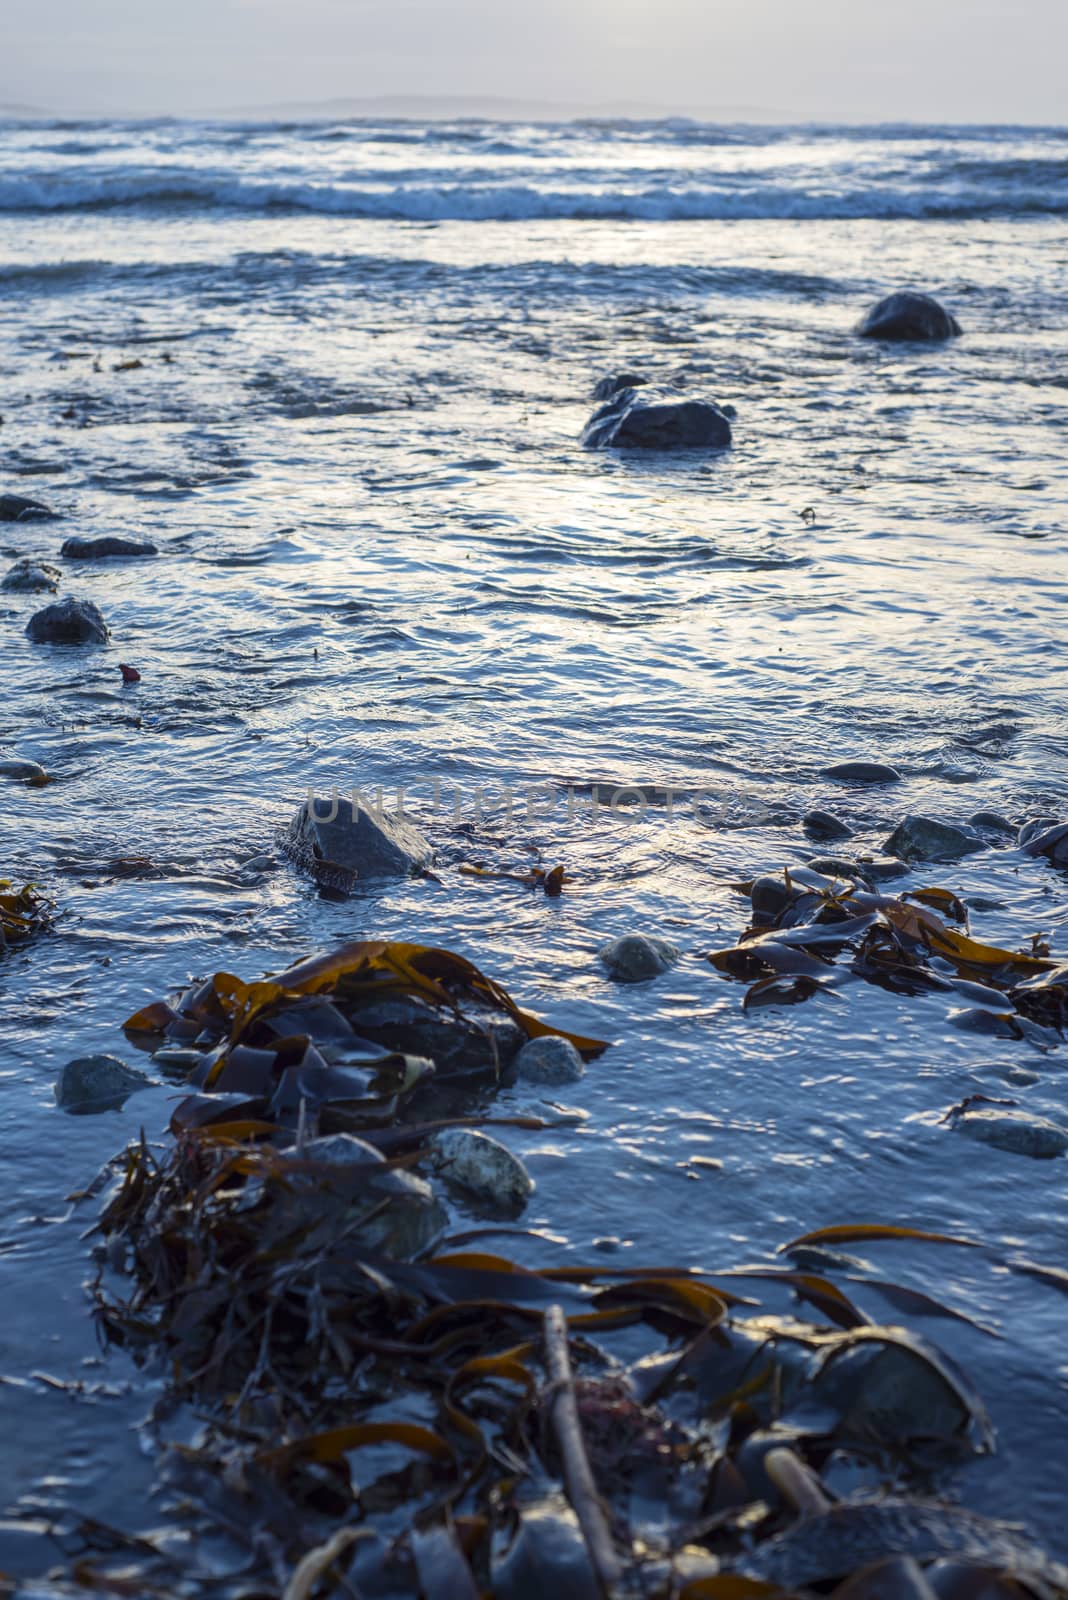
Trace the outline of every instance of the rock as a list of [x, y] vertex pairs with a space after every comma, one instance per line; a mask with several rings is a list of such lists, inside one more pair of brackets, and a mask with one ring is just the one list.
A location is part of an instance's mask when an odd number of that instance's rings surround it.
[[16, 495], [0, 495], [0, 522], [17, 522], [51, 520], [58, 515], [41, 503]]
[[917, 814], [907, 815], [884, 843], [884, 849], [901, 859], [931, 861], [956, 859], [985, 848], [985, 842], [972, 831]]
[[804, 864], [807, 869], [832, 880], [844, 878], [848, 878], [863, 882], [864, 876], [861, 866], [847, 858], [838, 856], [824, 856], [810, 859]]
[[534, 1190], [534, 1183], [522, 1162], [502, 1144], [485, 1134], [468, 1128], [452, 1128], [432, 1135], [428, 1145], [432, 1164], [441, 1175], [496, 1208], [513, 1215], [524, 1208]]
[[863, 872], [872, 880], [876, 882], [885, 882], [908, 875], [910, 869], [904, 862], [894, 857], [881, 857], [863, 861]]
[[291, 824], [284, 844], [288, 854], [303, 865], [308, 860], [340, 868], [356, 879], [409, 875], [427, 866], [433, 858], [433, 848], [411, 823], [381, 808], [370, 808], [361, 801], [336, 796], [332, 799], [315, 799], [304, 802]]
[[39, 782], [45, 780], [47, 776], [46, 772], [38, 763], [20, 758], [12, 752], [0, 748], [0, 777], [35, 781]]
[[[353, 1212], [362, 1204], [371, 1213], [349, 1235], [365, 1249], [381, 1250], [395, 1258], [408, 1259], [425, 1253], [438, 1242], [448, 1223], [448, 1213], [426, 1180], [411, 1172], [390, 1169], [378, 1148], [352, 1135], [339, 1133], [310, 1140], [299, 1154], [294, 1150], [285, 1152], [281, 1160], [294, 1168], [293, 1182], [298, 1192], [310, 1190], [312, 1210], [320, 1220], [323, 1185], [336, 1189]], [[359, 1183], [354, 1187], [346, 1176], [359, 1168]], [[382, 1166], [381, 1174], [368, 1175], [367, 1167]], [[310, 1173], [305, 1164], [312, 1163], [316, 1170]]]
[[110, 632], [98, 608], [93, 602], [69, 598], [49, 605], [32, 616], [25, 630], [26, 636], [34, 643], [78, 645], [106, 643], [110, 637]]
[[950, 1127], [968, 1137], [1005, 1151], [1038, 1159], [1049, 1159], [1063, 1154], [1068, 1148], [1068, 1131], [1046, 1118], [1016, 1110], [992, 1108], [983, 1110], [971, 1109], [951, 1113]]
[[853, 829], [829, 812], [815, 808], [803, 816], [802, 825], [806, 832], [817, 838], [826, 839], [846, 839], [853, 836]]
[[[753, 921], [755, 925], [770, 926], [776, 924], [780, 916], [801, 892], [797, 887], [788, 887], [782, 874], [778, 876], [767, 875], [758, 877], [752, 883], [750, 894]], [[813, 870], [822, 871], [822, 867], [816, 865]]]
[[1006, 834], [1016, 834], [1016, 826], [998, 813], [987, 810], [980, 810], [972, 815], [968, 820], [968, 826]]
[[584, 430], [582, 442], [588, 448], [671, 450], [723, 449], [730, 446], [732, 438], [730, 422], [720, 407], [708, 401], [671, 398], [650, 399], [631, 388], [621, 390], [594, 414]]
[[0, 585], [5, 591], [26, 593], [37, 592], [56, 592], [61, 576], [60, 570], [45, 562], [40, 562], [28, 556], [19, 560], [8, 570]]
[[569, 1040], [558, 1036], [546, 1035], [529, 1040], [520, 1050], [514, 1061], [514, 1069], [518, 1077], [525, 1081], [554, 1086], [577, 1082], [585, 1075], [585, 1066], [581, 1056]]
[[112, 535], [94, 538], [72, 537], [64, 541], [60, 553], [63, 558], [75, 560], [94, 560], [112, 557], [140, 558], [158, 555], [158, 548], [149, 541], [140, 541]]
[[660, 975], [679, 959], [680, 951], [668, 941], [655, 937], [632, 933], [610, 941], [599, 950], [599, 955], [610, 976], [620, 982], [630, 983], [643, 981]]
[[847, 761], [822, 769], [821, 775], [838, 781], [874, 785], [901, 782], [901, 774], [894, 768], [882, 763], [862, 761]]
[[883, 299], [868, 311], [857, 327], [858, 336], [886, 341], [940, 342], [960, 335], [962, 331], [958, 321], [931, 296], [911, 291], [901, 291]]
[[1061, 868], [1068, 868], [1068, 823], [1059, 823], [1042, 831], [1038, 831], [1030, 835], [1022, 846], [1023, 853], [1031, 857], [1043, 856], [1055, 866]]
[[602, 403], [614, 398], [623, 389], [633, 389], [647, 384], [649, 380], [639, 374], [631, 373], [622, 373], [605, 377], [597, 383], [593, 391], [592, 397], [595, 402]]
[[513, 1062], [526, 1036], [516, 1023], [502, 1011], [476, 1010], [468, 1004], [462, 1015], [410, 995], [382, 999], [360, 1008], [355, 1017], [360, 1037], [392, 1051], [411, 1056], [428, 1058], [433, 1062], [439, 1078], [469, 1074], [497, 1076]]
[[1051, 816], [1043, 816], [1029, 820], [1022, 825], [1017, 836], [1017, 845], [1022, 848], [1039, 835], [1058, 825], [1058, 819]]
[[73, 1060], [64, 1066], [54, 1088], [57, 1103], [63, 1110], [80, 1113], [96, 1112], [119, 1108], [132, 1093], [152, 1085], [152, 1080], [142, 1071], [129, 1067], [116, 1057], [103, 1054]]

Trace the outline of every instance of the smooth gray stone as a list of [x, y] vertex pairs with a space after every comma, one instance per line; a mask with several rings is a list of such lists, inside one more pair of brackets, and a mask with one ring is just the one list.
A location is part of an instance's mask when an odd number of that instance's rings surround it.
[[94, 560], [112, 557], [140, 558], [158, 555], [158, 548], [149, 541], [140, 541], [113, 535], [94, 538], [72, 537], [65, 541], [60, 550], [61, 557], [74, 560]]
[[1058, 825], [1059, 819], [1049, 816], [1028, 819], [1021, 827], [1017, 836], [1017, 846], [1022, 847], [1029, 843], [1035, 837]]
[[863, 761], [847, 761], [822, 769], [821, 775], [838, 781], [874, 785], [901, 782], [901, 774], [894, 768], [882, 763]]
[[[448, 1213], [428, 1182], [411, 1171], [389, 1170], [379, 1149], [347, 1132], [312, 1139], [299, 1154], [295, 1148], [284, 1152], [283, 1161], [294, 1169], [292, 1182], [309, 1202], [320, 1224], [323, 1210], [322, 1184], [333, 1182], [353, 1213], [362, 1205], [370, 1213], [347, 1234], [348, 1239], [365, 1249], [385, 1252], [396, 1259], [407, 1259], [423, 1254], [439, 1241], [448, 1223]], [[350, 1193], [346, 1185], [346, 1172], [359, 1168], [361, 1181]], [[302, 1163], [312, 1163], [319, 1171], [307, 1172]], [[379, 1166], [384, 1170], [369, 1174], [367, 1169]]]
[[913, 291], [900, 291], [881, 300], [864, 315], [856, 330], [861, 337], [885, 341], [918, 342], [940, 342], [960, 335], [962, 330], [956, 319], [931, 296]]
[[801, 821], [805, 831], [817, 838], [826, 839], [846, 839], [853, 836], [853, 830], [833, 814], [821, 809], [814, 809], [806, 814]]
[[884, 882], [907, 876], [910, 870], [905, 863], [893, 857], [880, 857], [864, 862], [863, 867], [864, 873], [872, 880], [876, 882]]
[[55, 603], [34, 614], [24, 630], [31, 642], [69, 645], [106, 644], [110, 637], [110, 632], [97, 606], [93, 602], [69, 598]]
[[987, 848], [984, 840], [970, 830], [917, 814], [907, 815], [884, 843], [884, 849], [901, 859], [929, 861], [958, 859], [968, 854]]
[[0, 776], [14, 779], [31, 780], [41, 780], [47, 776], [45, 769], [35, 762], [21, 758], [9, 751], [0, 748]]
[[969, 826], [1007, 834], [1015, 834], [1017, 830], [1014, 824], [1009, 821], [998, 813], [988, 810], [980, 810], [972, 815], [968, 820]]
[[452, 1128], [434, 1134], [428, 1142], [431, 1162], [438, 1173], [500, 1211], [512, 1215], [523, 1209], [534, 1190], [534, 1183], [522, 1161], [496, 1139], [478, 1131], [465, 1128]]
[[24, 557], [14, 563], [5, 575], [0, 585], [5, 591], [23, 593], [46, 592], [56, 593], [61, 577], [60, 571], [50, 564], [30, 557]]
[[632, 933], [610, 941], [601, 948], [599, 955], [610, 976], [620, 982], [633, 983], [653, 978], [663, 973], [679, 958], [679, 949], [665, 939]]
[[730, 422], [721, 407], [709, 401], [671, 397], [650, 398], [644, 393], [626, 387], [595, 413], [584, 430], [582, 442], [587, 448], [642, 449], [665, 451], [723, 449], [730, 446], [732, 438]]
[[1048, 1119], [1022, 1111], [998, 1108], [965, 1110], [954, 1116], [950, 1124], [954, 1130], [974, 1140], [988, 1144], [1005, 1151], [1038, 1159], [1049, 1159], [1063, 1154], [1068, 1148], [1068, 1131]]
[[0, 522], [20, 522], [56, 519], [57, 514], [41, 503], [18, 495], [0, 495]]
[[581, 1056], [569, 1040], [558, 1036], [546, 1035], [529, 1040], [520, 1050], [515, 1059], [514, 1066], [517, 1077], [525, 1081], [555, 1086], [579, 1081], [585, 1075], [585, 1066]]
[[117, 1057], [101, 1054], [73, 1060], [64, 1066], [54, 1087], [57, 1103], [64, 1110], [81, 1113], [99, 1112], [120, 1107], [131, 1094], [152, 1084], [152, 1080], [142, 1071], [129, 1067]]
[[433, 857], [432, 847], [411, 823], [380, 808], [370, 808], [361, 801], [340, 797], [306, 800], [291, 823], [286, 842], [289, 853], [299, 860], [304, 858], [342, 868], [358, 879], [409, 875], [429, 865]]

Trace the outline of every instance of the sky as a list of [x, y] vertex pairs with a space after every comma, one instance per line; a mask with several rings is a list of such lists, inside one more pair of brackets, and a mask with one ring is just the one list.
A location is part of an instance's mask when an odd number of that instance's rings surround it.
[[1068, 4], [1063, 0], [825, 0], [222, 0], [2, 0], [4, 43], [0, 64], [0, 105], [23, 104], [61, 113], [191, 114], [395, 96], [503, 100], [548, 108], [712, 115], [778, 115], [807, 120], [1068, 121]]

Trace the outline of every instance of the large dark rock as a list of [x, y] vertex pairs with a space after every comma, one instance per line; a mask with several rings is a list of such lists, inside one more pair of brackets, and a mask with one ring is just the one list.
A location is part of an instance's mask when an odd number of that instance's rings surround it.
[[868, 311], [857, 327], [857, 333], [862, 337], [886, 341], [940, 342], [960, 335], [962, 330], [957, 320], [929, 295], [911, 291], [901, 291], [884, 299]]
[[106, 643], [110, 637], [110, 632], [99, 610], [93, 602], [69, 598], [49, 605], [32, 616], [26, 628], [26, 635], [32, 642], [40, 643], [77, 645]]
[[30, 593], [37, 592], [57, 592], [61, 575], [58, 569], [46, 562], [42, 562], [30, 557], [24, 557], [19, 560], [8, 570], [0, 584], [0, 588], [6, 591]]
[[16, 522], [54, 519], [57, 514], [41, 503], [16, 495], [0, 495], [0, 522]]
[[149, 541], [139, 541], [112, 535], [94, 538], [72, 537], [66, 540], [61, 548], [61, 556], [68, 559], [93, 560], [114, 557], [136, 558], [154, 556], [158, 553], [157, 547]]
[[882, 763], [858, 760], [843, 762], [821, 769], [821, 776], [844, 782], [874, 785], [901, 782], [901, 774], [894, 768]]
[[431, 845], [406, 818], [364, 803], [357, 795], [350, 799], [336, 795], [305, 801], [294, 818], [282, 843], [289, 857], [321, 879], [323, 865], [349, 875], [351, 880], [409, 875], [429, 866], [433, 853]]
[[671, 450], [696, 450], [723, 449], [730, 446], [732, 438], [730, 422], [724, 410], [712, 402], [694, 399], [683, 399], [668, 395], [660, 397], [625, 387], [596, 412], [585, 428], [581, 441], [588, 448]]

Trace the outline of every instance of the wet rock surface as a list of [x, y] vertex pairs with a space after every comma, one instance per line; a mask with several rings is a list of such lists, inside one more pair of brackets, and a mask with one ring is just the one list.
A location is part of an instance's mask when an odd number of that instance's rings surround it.
[[585, 1075], [585, 1066], [579, 1053], [569, 1041], [555, 1036], [546, 1036], [530, 1040], [521, 1047], [513, 1062], [513, 1070], [519, 1080], [549, 1086], [558, 1086], [579, 1081]]
[[1059, 868], [1068, 868], [1068, 823], [1058, 823], [1048, 828], [1041, 828], [1027, 834], [1021, 847], [1026, 855], [1034, 857], [1043, 856], [1053, 865]]
[[0, 522], [22, 522], [52, 520], [58, 515], [45, 505], [35, 500], [12, 494], [2, 494], [0, 498]]
[[913, 291], [900, 291], [881, 300], [865, 314], [857, 328], [858, 336], [875, 340], [909, 342], [942, 342], [960, 335], [962, 330], [956, 319], [931, 296]]
[[468, 1128], [452, 1128], [435, 1134], [429, 1142], [431, 1164], [442, 1177], [470, 1193], [485, 1204], [506, 1215], [515, 1215], [524, 1208], [534, 1190], [534, 1183], [522, 1162], [499, 1141], [486, 1134]]
[[98, 607], [91, 601], [68, 598], [48, 606], [33, 615], [25, 628], [26, 636], [34, 643], [73, 645], [106, 644], [110, 637], [110, 632]]
[[128, 1066], [118, 1058], [107, 1054], [99, 1054], [73, 1060], [64, 1066], [54, 1087], [55, 1097], [60, 1108], [75, 1113], [94, 1113], [119, 1108], [132, 1093], [151, 1086], [152, 1081], [144, 1071]]
[[646, 385], [650, 380], [632, 371], [606, 376], [595, 385], [592, 395], [593, 400], [598, 403], [603, 403], [612, 399], [624, 389], [635, 389]]
[[19, 757], [16, 753], [0, 748], [0, 777], [38, 781], [44, 780], [47, 776], [44, 769], [34, 761]]
[[333, 797], [306, 801], [298, 811], [281, 843], [293, 861], [321, 877], [324, 868], [337, 868], [343, 879], [346, 874], [352, 882], [371, 878], [408, 876], [431, 864], [433, 849], [412, 823], [392, 813], [349, 798]]
[[949, 1126], [955, 1131], [975, 1141], [987, 1144], [1004, 1151], [1037, 1159], [1050, 1159], [1064, 1154], [1068, 1149], [1068, 1130], [1049, 1119], [1019, 1110], [996, 1107], [976, 1107], [950, 1112]]
[[5, 591], [20, 593], [48, 592], [55, 593], [58, 588], [61, 577], [60, 570], [46, 562], [30, 557], [24, 557], [14, 563], [5, 575], [0, 585]]
[[720, 405], [705, 400], [683, 398], [644, 389], [623, 388], [589, 420], [582, 437], [583, 446], [592, 449], [631, 449], [667, 451], [724, 449], [732, 445], [731, 423]]
[[141, 541], [114, 535], [91, 538], [75, 536], [66, 540], [61, 547], [61, 556], [70, 560], [96, 560], [115, 557], [134, 558], [152, 557], [158, 554], [157, 546], [148, 541]]
[[821, 809], [815, 809], [806, 813], [802, 820], [802, 827], [815, 839], [846, 839], [853, 836], [853, 830], [843, 821], [831, 813]]
[[859, 760], [842, 762], [822, 769], [821, 775], [839, 781], [860, 784], [876, 785], [901, 782], [901, 774], [893, 767], [883, 763]]
[[940, 860], [954, 860], [986, 848], [986, 844], [974, 831], [918, 814], [912, 814], [905, 817], [884, 843], [884, 848], [891, 854], [903, 860], [935, 861]]
[[634, 983], [657, 977], [667, 970], [679, 959], [680, 951], [669, 941], [652, 935], [629, 934], [610, 941], [600, 948], [599, 957], [609, 975], [618, 982]]

